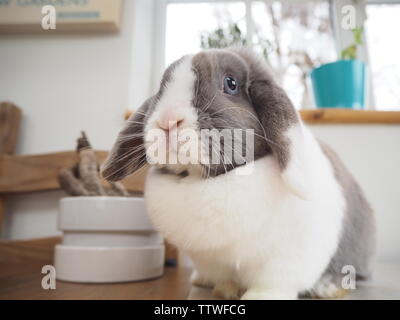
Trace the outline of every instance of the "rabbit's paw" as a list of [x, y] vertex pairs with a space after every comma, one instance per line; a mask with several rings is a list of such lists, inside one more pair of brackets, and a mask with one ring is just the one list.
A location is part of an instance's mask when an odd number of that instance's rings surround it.
[[240, 296], [240, 288], [234, 283], [230, 281], [226, 282], [217, 283], [213, 290], [214, 295], [224, 299], [230, 299], [228, 300], [238, 299]]
[[344, 289], [337, 285], [335, 281], [332, 281], [331, 277], [329, 277], [325, 276], [320, 279], [313, 288], [309, 291], [307, 296], [318, 299], [336, 299], [343, 298], [347, 294], [348, 290]]
[[272, 289], [254, 288], [249, 288], [244, 294], [241, 298], [243, 300], [293, 300], [297, 299], [297, 295], [296, 291], [288, 290], [276, 290]]
[[211, 288], [215, 285], [211, 282], [213, 281], [208, 280], [202, 276], [201, 277], [200, 273], [196, 270], [192, 273], [190, 281], [192, 285], [198, 286], [201, 287]]

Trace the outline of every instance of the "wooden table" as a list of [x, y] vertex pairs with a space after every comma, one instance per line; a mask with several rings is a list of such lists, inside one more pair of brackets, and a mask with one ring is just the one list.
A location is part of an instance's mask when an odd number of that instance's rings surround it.
[[[79, 284], [57, 281], [55, 290], [44, 290], [41, 286], [42, 277], [41, 270], [44, 265], [52, 264], [54, 245], [59, 242], [60, 238], [49, 238], [31, 241], [0, 241], [0, 300], [9, 299], [139, 299], [143, 300], [160, 299], [166, 299], [170, 300], [177, 299], [217, 299], [211, 294], [211, 290], [195, 287], [191, 288], [189, 280], [191, 272], [190, 268], [174, 267], [166, 267], [164, 275], [160, 278], [148, 281], [129, 283], [105, 284]], [[351, 291], [345, 299], [400, 299], [400, 262], [390, 264], [377, 264], [374, 269], [373, 281], [357, 284], [357, 290]]]
[[166, 267], [164, 275], [160, 278], [152, 280], [129, 283], [105, 284], [79, 284], [56, 281], [56, 289], [52, 290], [50, 289], [46, 290], [42, 288], [41, 282], [44, 275], [40, 272], [44, 265], [52, 264], [54, 245], [60, 240], [56, 238], [50, 238], [31, 241], [0, 241], [0, 300], [11, 299], [141, 299], [145, 300], [156, 299], [186, 299], [189, 293], [190, 287], [189, 279], [191, 270], [187, 268], [171, 267]]

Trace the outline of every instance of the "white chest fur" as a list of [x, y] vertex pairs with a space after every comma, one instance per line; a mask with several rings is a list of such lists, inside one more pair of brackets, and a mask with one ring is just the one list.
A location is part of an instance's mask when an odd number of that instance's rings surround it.
[[253, 173], [248, 175], [237, 175], [234, 170], [226, 174], [205, 180], [190, 176], [183, 178], [172, 175], [162, 174], [152, 169], [147, 179], [145, 193], [148, 211], [154, 224], [168, 240], [187, 252], [195, 259], [202, 256], [212, 260], [218, 260], [218, 264], [245, 273], [239, 277], [246, 284], [254, 280], [252, 274], [260, 269], [279, 270], [289, 273], [299, 290], [312, 286], [328, 263], [337, 246], [345, 203], [338, 184], [335, 179], [327, 159], [323, 159], [320, 164], [323, 168], [314, 168], [319, 172], [317, 184], [310, 201], [303, 200], [291, 193], [283, 182], [274, 159], [270, 156], [255, 161]]

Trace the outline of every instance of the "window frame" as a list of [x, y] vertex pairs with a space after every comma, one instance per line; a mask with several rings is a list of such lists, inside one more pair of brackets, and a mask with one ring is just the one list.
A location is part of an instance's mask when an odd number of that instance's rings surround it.
[[[245, 4], [246, 8], [246, 15], [247, 43], [251, 43], [252, 36], [254, 28], [254, 22], [252, 18], [251, 3], [258, 0], [155, 0], [155, 6], [156, 10], [155, 15], [157, 23], [155, 28], [154, 41], [153, 45], [155, 50], [154, 59], [154, 67], [152, 79], [152, 87], [154, 91], [157, 88], [164, 70], [165, 66], [166, 24], [167, 8], [168, 4], [181, 3], [212, 3], [235, 2], [241, 2]], [[297, 3], [302, 2], [311, 2], [328, 1], [330, 5], [330, 12], [332, 28], [334, 35], [334, 40], [338, 56], [340, 56], [340, 52], [350, 44], [353, 40], [353, 36], [351, 30], [345, 30], [339, 26], [342, 18], [341, 8], [345, 5], [352, 5], [356, 7], [357, 24], [364, 24], [366, 17], [365, 6], [369, 4], [393, 4], [400, 3], [400, 0], [279, 0], [282, 1]], [[373, 86], [371, 76], [369, 82], [369, 95], [367, 98], [366, 109], [372, 110], [375, 109]], [[364, 35], [364, 45], [360, 52], [360, 57], [369, 65], [370, 61], [368, 51], [368, 44]], [[263, 0], [267, 2], [273, 2], [278, 0]]]

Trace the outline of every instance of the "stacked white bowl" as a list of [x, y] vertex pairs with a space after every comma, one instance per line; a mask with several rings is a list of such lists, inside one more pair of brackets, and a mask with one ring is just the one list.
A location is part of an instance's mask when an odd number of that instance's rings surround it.
[[55, 249], [55, 266], [57, 279], [66, 281], [79, 282], [95, 282], [100, 283], [133, 281], [154, 278], [162, 275], [164, 262], [164, 247], [162, 238], [152, 225], [146, 213], [143, 197], [68, 197], [60, 200], [60, 207], [58, 219], [58, 227], [63, 233], [62, 244], [57, 245]]

